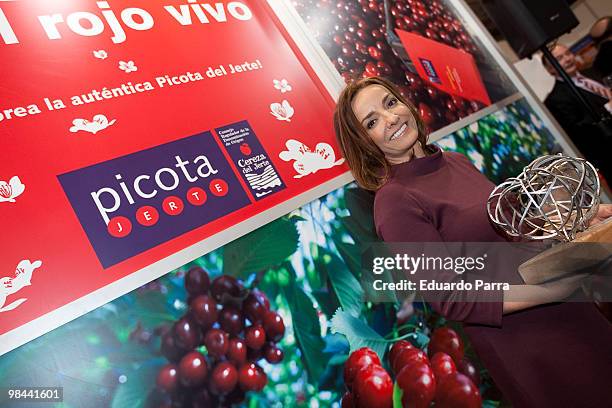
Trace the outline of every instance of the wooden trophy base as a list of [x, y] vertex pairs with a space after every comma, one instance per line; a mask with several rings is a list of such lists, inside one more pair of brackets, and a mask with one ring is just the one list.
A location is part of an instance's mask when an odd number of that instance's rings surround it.
[[558, 244], [520, 265], [519, 272], [526, 284], [539, 284], [580, 271], [585, 271], [602, 263], [607, 259], [612, 258], [612, 217], [607, 220], [579, 234], [576, 239], [570, 242]]

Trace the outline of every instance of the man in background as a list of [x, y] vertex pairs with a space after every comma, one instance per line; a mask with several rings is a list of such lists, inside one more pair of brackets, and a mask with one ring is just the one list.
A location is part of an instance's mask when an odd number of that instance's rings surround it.
[[[612, 183], [612, 141], [597, 124], [598, 118], [593, 118], [572, 92], [570, 87], [558, 74], [548, 62], [544, 59], [544, 65], [548, 72], [556, 78], [553, 90], [545, 99], [545, 104], [555, 118], [564, 129], [572, 141], [588, 161], [598, 168], [608, 183]], [[612, 92], [609, 88], [598, 82], [579, 73], [577, 67], [574, 54], [564, 45], [556, 44], [551, 52], [570, 77], [583, 97], [592, 105], [599, 115], [612, 112]]]

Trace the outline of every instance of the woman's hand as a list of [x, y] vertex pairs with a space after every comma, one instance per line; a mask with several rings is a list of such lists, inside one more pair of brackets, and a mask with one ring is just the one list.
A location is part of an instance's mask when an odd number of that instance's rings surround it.
[[510, 285], [510, 290], [504, 293], [503, 312], [505, 314], [510, 313], [543, 304], [561, 301], [573, 294], [581, 285], [583, 281], [590, 274], [586, 273], [580, 274], [573, 274], [563, 278], [537, 285]]
[[611, 217], [612, 217], [612, 204], [600, 204], [597, 212], [595, 216], [591, 219], [589, 223], [589, 227], [591, 227], [600, 223]]

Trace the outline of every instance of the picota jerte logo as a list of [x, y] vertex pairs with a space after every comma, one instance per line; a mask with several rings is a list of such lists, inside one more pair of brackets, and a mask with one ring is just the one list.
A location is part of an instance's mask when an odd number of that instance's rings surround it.
[[212, 133], [209, 131], [59, 175], [58, 178], [102, 265], [106, 268], [248, 205], [250, 201]]
[[430, 60], [422, 58], [418, 58], [427, 75], [430, 82], [434, 83], [441, 84], [441, 80], [433, 65], [433, 64]]

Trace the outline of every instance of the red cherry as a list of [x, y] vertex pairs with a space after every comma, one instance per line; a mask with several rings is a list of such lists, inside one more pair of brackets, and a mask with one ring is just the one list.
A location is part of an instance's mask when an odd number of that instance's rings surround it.
[[218, 329], [210, 329], [206, 334], [204, 338], [204, 344], [207, 349], [209, 354], [214, 357], [220, 357], [225, 356], [229, 348], [228, 334], [223, 331]]
[[426, 86], [426, 90], [428, 95], [430, 98], [430, 99], [435, 100], [439, 97], [440, 93], [438, 89], [432, 86]]
[[283, 359], [284, 355], [282, 350], [272, 344], [268, 344], [264, 349], [263, 353], [267, 361], [272, 364], [276, 364], [280, 363]]
[[268, 381], [266, 373], [263, 370], [259, 365], [255, 364], [255, 366], [258, 371], [257, 383], [257, 387], [254, 391], [261, 391], [266, 385]]
[[238, 374], [239, 379], [239, 383], [242, 390], [247, 391], [258, 391], [262, 389], [265, 385], [267, 378], [261, 378], [265, 375], [259, 366], [253, 363], [249, 363], [241, 367]]
[[432, 111], [430, 107], [427, 105], [423, 103], [419, 103], [418, 109], [420, 115], [423, 120], [424, 123], [428, 126], [432, 125], [434, 121], [434, 116]]
[[406, 72], [405, 75], [407, 81], [412, 90], [419, 91], [423, 86], [423, 80], [417, 75], [410, 72]]
[[383, 58], [383, 54], [382, 53], [377, 47], [373, 46], [369, 46], [368, 48], [368, 52], [371, 57], [377, 60], [381, 60]]
[[436, 379], [439, 381], [445, 376], [453, 373], [457, 371], [456, 365], [452, 359], [448, 354], [442, 352], [438, 352], [432, 357], [431, 362], [431, 367], [434, 373]]
[[227, 353], [227, 358], [233, 363], [237, 366], [242, 366], [246, 362], [247, 354], [247, 347], [245, 341], [238, 338], [234, 338], [229, 341], [229, 345]]
[[239, 148], [242, 154], [246, 156], [246, 155], [250, 155], [252, 152], [252, 151], [249, 145], [245, 142], [246, 143], [242, 143]]
[[364, 55], [368, 55], [368, 48], [364, 42], [360, 41], [356, 41], [355, 46], [356, 50], [359, 52]]
[[226, 306], [221, 312], [219, 320], [222, 329], [231, 335], [236, 335], [241, 332], [244, 326], [244, 319], [241, 313], [238, 309], [231, 306]]
[[393, 372], [397, 374], [402, 370], [405, 366], [416, 362], [421, 363], [429, 364], [429, 361], [426, 355], [422, 350], [415, 348], [406, 348], [401, 350], [393, 361], [392, 364]]
[[358, 23], [358, 27], [362, 29], [368, 29], [369, 27], [367, 21], [362, 18], [359, 18]]
[[269, 311], [270, 304], [267, 298], [264, 293], [259, 290], [255, 289], [246, 297], [242, 304], [242, 308], [246, 317], [253, 323], [258, 322], [262, 320], [266, 312]]
[[201, 334], [200, 330], [197, 326], [188, 316], [184, 316], [175, 323], [174, 328], [174, 332], [175, 344], [179, 347], [188, 350], [194, 349], [199, 343], [201, 338]]
[[438, 352], [445, 352], [451, 356], [456, 364], [462, 360], [464, 355], [464, 350], [463, 343], [459, 336], [453, 329], [446, 327], [442, 327], [435, 330], [432, 335], [428, 347], [428, 352], [429, 356], [433, 356]]
[[228, 362], [220, 362], [212, 371], [209, 384], [217, 394], [226, 394], [232, 391], [235, 387], [238, 381], [238, 372], [234, 366], [234, 365]]
[[465, 100], [460, 97], [454, 96], [451, 97], [453, 103], [457, 109], [464, 109], [465, 105], [466, 105]]
[[450, 123], [451, 123], [458, 120], [458, 118], [456, 114], [451, 111], [446, 111], [444, 114], [445, 119]]
[[371, 77], [380, 75], [380, 72], [375, 63], [371, 62], [368, 62], [365, 67], [364, 76]]
[[266, 338], [266, 334], [263, 327], [260, 325], [249, 326], [245, 331], [245, 340], [248, 347], [252, 349], [257, 350], [261, 349], [265, 343]]
[[380, 360], [377, 354], [371, 349], [367, 347], [363, 347], [351, 353], [344, 366], [344, 380], [348, 389], [351, 390], [353, 382], [357, 373], [361, 368], [372, 365], [382, 366]]
[[210, 290], [214, 298], [217, 302], [221, 302], [222, 300], [226, 299], [226, 295], [230, 297], [236, 297], [240, 296], [242, 288], [240, 284], [237, 279], [231, 276], [227, 275], [221, 275], [213, 280]]
[[199, 386], [205, 382], [208, 372], [208, 367], [205, 356], [198, 352], [194, 351], [185, 355], [179, 362], [179, 375], [182, 383], [187, 386]]
[[188, 293], [192, 295], [204, 294], [208, 292], [210, 284], [210, 280], [209, 275], [201, 266], [195, 266], [190, 268], [185, 277], [185, 287]]
[[399, 29], [405, 31], [406, 31], [409, 29], [409, 25], [402, 19], [395, 19], [395, 26]]
[[184, 350], [179, 347], [176, 343], [174, 336], [174, 331], [172, 330], [162, 335], [161, 340], [161, 352], [169, 361], [174, 362], [178, 362], [185, 352]]
[[409, 341], [405, 340], [399, 340], [392, 345], [389, 351], [388, 358], [389, 363], [392, 364], [392, 363], [395, 359], [399, 353], [401, 351], [406, 348], [415, 348]]
[[359, 408], [392, 408], [393, 382], [385, 369], [377, 365], [372, 365], [362, 368], [355, 377], [354, 386], [355, 405]]
[[178, 367], [174, 364], [168, 364], [163, 366], [158, 373], [156, 380], [156, 383], [158, 387], [166, 392], [171, 393], [177, 388], [178, 380]]
[[438, 35], [434, 30], [430, 29], [426, 29], [425, 31], [425, 35], [429, 38], [435, 40], [439, 40], [439, 36]]
[[275, 312], [270, 311], [265, 314], [263, 321], [263, 325], [266, 335], [267, 339], [271, 341], [276, 342], [280, 341], [284, 335], [285, 330], [285, 326], [282, 317]]
[[480, 384], [480, 375], [478, 371], [474, 365], [468, 360], [464, 357], [457, 365], [457, 371], [465, 375], [477, 386]]
[[416, 24], [412, 17], [408, 16], [409, 15], [404, 15], [402, 18], [404, 22], [408, 29], [408, 30], [412, 30], [416, 28]]
[[190, 309], [191, 315], [198, 324], [205, 330], [209, 328], [217, 321], [218, 317], [217, 304], [214, 299], [206, 295], [199, 295], [190, 302]]
[[480, 408], [482, 405], [482, 400], [478, 389], [468, 377], [458, 372], [446, 376], [441, 380], [436, 391], [436, 406], [447, 408]]
[[336, 59], [336, 63], [343, 69], [345, 69], [349, 67], [349, 63], [347, 58], [345, 57], [339, 57]]
[[[347, 57], [354, 57], [356, 53], [355, 49], [351, 45], [347, 44], [344, 44], [342, 47], [342, 53]], [[352, 40], [348, 40], [346, 41], [351, 41], [352, 43]]]
[[376, 64], [377, 67], [381, 73], [381, 74], [386, 75], [390, 75], [392, 71], [391, 67], [386, 63], [383, 61], [378, 61]]
[[353, 395], [351, 392], [347, 391], [342, 398], [341, 404], [341, 408], [355, 408]]
[[425, 363], [419, 362], [415, 362], [404, 367], [397, 376], [396, 381], [398, 385], [403, 391], [402, 402], [403, 406], [408, 406], [412, 408], [427, 408], [434, 398], [436, 390], [436, 385], [433, 372], [429, 366]]

